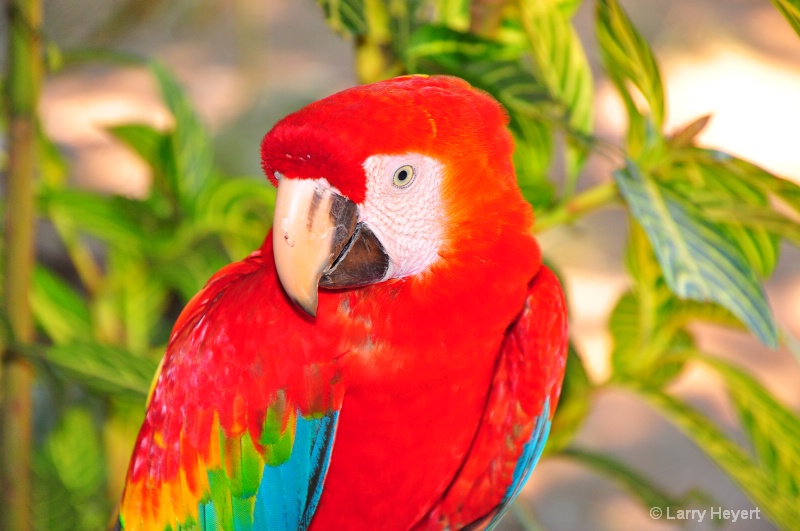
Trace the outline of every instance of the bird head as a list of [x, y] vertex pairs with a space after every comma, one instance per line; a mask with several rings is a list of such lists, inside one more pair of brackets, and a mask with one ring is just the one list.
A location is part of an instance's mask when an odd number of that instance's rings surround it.
[[512, 232], [531, 245], [533, 261], [538, 261], [538, 250], [530, 234], [533, 213], [519, 192], [511, 160], [513, 147], [504, 110], [493, 98], [458, 78], [442, 76], [406, 76], [342, 91], [316, 102], [282, 119], [265, 136], [261, 145], [262, 165], [269, 180], [278, 187], [273, 228], [273, 250], [279, 279], [287, 295], [309, 315], [316, 315], [319, 288], [342, 289], [425, 275], [448, 263], [488, 260], [486, 253], [499, 251], [491, 247]]

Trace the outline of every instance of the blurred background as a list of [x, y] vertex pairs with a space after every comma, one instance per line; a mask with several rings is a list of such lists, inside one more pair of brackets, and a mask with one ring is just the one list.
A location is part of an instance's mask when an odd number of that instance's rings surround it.
[[[322, 9], [311, 0], [44, 0], [45, 37], [62, 49], [102, 47], [160, 60], [175, 74], [214, 137], [214, 159], [227, 175], [261, 176], [258, 148], [262, 135], [281, 117], [310, 102], [357, 83], [352, 45], [325, 25]], [[667, 93], [669, 129], [684, 125], [700, 115], [712, 114], [711, 122], [700, 138], [700, 144], [725, 150], [800, 183], [800, 40], [768, 0], [622, 0], [623, 6], [654, 48], [661, 65]], [[140, 67], [102, 66], [70, 67], [46, 79], [40, 108], [44, 129], [70, 163], [69, 179], [77, 186], [133, 197], [144, 197], [152, 179], [148, 165], [105, 130], [111, 126], [140, 122], [165, 131], [172, 123], [150, 70]], [[676, 495], [700, 488], [725, 509], [747, 509], [753, 506], [737, 487], [677, 430], [633, 396], [611, 390], [597, 400], [577, 441], [624, 460]], [[540, 236], [545, 253], [563, 272], [571, 308], [571, 334], [593, 379], [607, 376], [610, 338], [606, 326], [611, 309], [629, 284], [621, 260], [626, 233], [624, 212], [618, 208], [597, 212], [571, 227], [559, 227]], [[543, 460], [521, 495], [545, 530], [629, 530], [712, 529], [711, 523], [656, 520], [613, 483], [559, 457]], [[750, 336], [709, 326], [695, 330], [703, 348], [743, 365], [792, 410], [800, 410], [800, 359], [785, 349], [769, 351]], [[590, 3], [578, 12], [576, 23], [596, 76], [596, 132], [601, 137], [618, 140], [625, 133], [625, 112], [608, 82], [600, 77]], [[800, 337], [800, 251], [784, 244], [779, 265], [766, 289], [780, 326]], [[713, 418], [738, 439], [735, 417], [712, 374], [693, 368], [669, 388]], [[46, 226], [40, 226], [39, 257], [55, 267], [68, 261], [55, 233]], [[609, 162], [592, 158], [581, 179], [580, 188], [611, 179]], [[723, 529], [756, 531], [774, 528], [763, 519], [722, 524]], [[510, 516], [501, 529], [523, 529]]]

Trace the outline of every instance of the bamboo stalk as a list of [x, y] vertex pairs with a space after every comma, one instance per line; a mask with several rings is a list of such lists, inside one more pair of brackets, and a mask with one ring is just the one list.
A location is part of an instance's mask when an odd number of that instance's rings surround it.
[[[6, 77], [6, 103], [9, 155], [5, 186], [6, 198], [4, 233], [5, 245], [5, 270], [3, 290], [3, 307], [16, 343], [30, 343], [35, 336], [29, 301], [29, 294], [34, 257], [34, 189], [37, 105], [42, 75], [41, 43], [39, 30], [42, 17], [41, 0], [8, 0], [8, 55]], [[31, 434], [32, 409], [31, 405], [32, 367], [21, 356], [17, 356], [12, 347], [3, 353], [2, 402], [0, 413], [0, 528], [12, 531], [26, 531], [31, 529], [30, 463], [32, 441]]]

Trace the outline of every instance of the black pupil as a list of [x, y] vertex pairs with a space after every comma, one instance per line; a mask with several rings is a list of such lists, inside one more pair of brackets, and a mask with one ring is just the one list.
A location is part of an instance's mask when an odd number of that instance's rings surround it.
[[398, 180], [400, 181], [404, 181], [407, 179], [408, 175], [408, 171], [404, 169], [398, 172]]

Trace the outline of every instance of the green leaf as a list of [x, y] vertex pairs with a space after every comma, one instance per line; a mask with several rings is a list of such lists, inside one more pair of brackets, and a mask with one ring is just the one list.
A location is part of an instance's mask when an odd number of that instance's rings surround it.
[[553, 157], [554, 143], [551, 128], [541, 121], [521, 118], [514, 120], [512, 131], [515, 142], [515, 147], [513, 159], [519, 185], [524, 196], [533, 206], [535, 211], [540, 212], [552, 204], [555, 196], [555, 187], [548, 177]]
[[734, 175], [739, 179], [748, 183], [753, 187], [765, 193], [771, 194], [778, 198], [800, 215], [800, 185], [789, 180], [778, 177], [750, 162], [732, 156], [721, 151], [701, 149], [691, 151], [690, 156], [705, 164], [718, 164], [724, 166], [725, 170]]
[[260, 246], [272, 221], [272, 215], [274, 208], [276, 189], [265, 180], [247, 177], [219, 179], [213, 181], [202, 191], [197, 201], [198, 208], [197, 225], [219, 236], [223, 241], [232, 259], [241, 259], [254, 249]]
[[175, 182], [177, 178], [175, 155], [173, 150], [172, 135], [162, 133], [147, 125], [131, 124], [108, 128], [109, 132], [136, 152], [149, 166], [153, 174], [153, 178], [149, 196], [147, 202], [152, 214], [163, 219], [169, 219], [176, 214], [178, 200]]
[[[591, 135], [593, 124], [593, 83], [591, 69], [580, 40], [567, 15], [560, 10], [560, 6], [549, 0], [519, 0], [523, 26], [529, 41], [529, 51], [537, 68], [537, 75], [547, 87], [554, 100], [562, 104], [565, 108], [567, 129], [582, 138]], [[566, 159], [567, 189], [570, 194], [588, 153], [583, 143], [569, 142], [566, 149]]]
[[[633, 155], [637, 155], [649, 141], [654, 129], [659, 132], [663, 126], [665, 114], [665, 107], [662, 81], [657, 63], [648, 43], [635, 28], [617, 0], [598, 0], [597, 5], [597, 32], [601, 55], [607, 73], [619, 92], [627, 109], [629, 121], [628, 138], [629, 149]], [[637, 89], [638, 93], [633, 92], [633, 86]], [[646, 109], [640, 108], [646, 103]]]
[[111, 509], [105, 501], [105, 469], [102, 449], [95, 425], [88, 411], [80, 408], [72, 408], [67, 411], [54, 431], [50, 434], [41, 450], [35, 452], [33, 461], [34, 477], [34, 517], [37, 529], [59, 530], [90, 529], [103, 529]]
[[111, 245], [129, 249], [139, 249], [146, 238], [140, 223], [136, 222], [140, 219], [142, 208], [141, 202], [117, 196], [107, 196], [94, 192], [72, 189], [52, 189], [42, 193], [39, 198], [40, 208], [50, 216], [62, 219], [82, 232], [94, 236]]
[[361, 35], [366, 32], [366, 22], [364, 12], [364, 0], [317, 0], [317, 3], [322, 7], [327, 24], [335, 31], [341, 34], [353, 37]]
[[770, 206], [767, 194], [746, 180], [734, 166], [719, 161], [708, 161], [701, 151], [690, 149], [686, 160], [668, 166], [663, 175], [656, 174], [663, 185], [680, 194], [686, 202], [693, 204], [702, 214], [704, 218], [712, 221], [721, 233], [741, 250], [748, 262], [761, 277], [769, 277], [776, 266], [780, 250], [780, 235], [796, 239], [800, 233], [792, 230], [793, 223], [781, 215]]
[[60, 277], [42, 265], [37, 265], [34, 270], [33, 285], [31, 292], [31, 304], [34, 317], [39, 325], [53, 342], [59, 344], [93, 337], [90, 311], [83, 297], [70, 285]]
[[135, 253], [131, 253], [123, 249], [115, 249], [108, 256], [108, 272], [105, 286], [106, 296], [113, 296], [123, 328], [123, 338], [126, 348], [132, 352], [143, 355], [147, 352], [154, 329], [161, 317], [167, 301], [167, 291], [158, 277], [152, 274], [150, 264]]
[[638, 499], [642, 507], [650, 509], [655, 507], [675, 509], [686, 508], [694, 502], [701, 501], [708, 502], [709, 498], [707, 494], [696, 491], [690, 492], [680, 497], [675, 497], [655, 484], [649, 479], [620, 461], [607, 455], [576, 448], [567, 448], [562, 454], [608, 477]]
[[166, 176], [170, 191], [180, 207], [190, 214], [195, 212], [194, 203], [196, 196], [211, 177], [213, 166], [213, 149], [208, 132], [201, 122], [185, 92], [164, 66], [153, 64], [151, 69], [159, 85], [164, 102], [174, 118], [174, 128], [169, 136], [171, 144], [175, 170]]
[[797, 443], [800, 439], [800, 418], [777, 400], [754, 378], [739, 368], [725, 361], [709, 356], [698, 356], [697, 359], [711, 368], [722, 377], [740, 418], [741, 425], [752, 445], [757, 463], [772, 479], [776, 496], [795, 500], [795, 505], [800, 507], [800, 447]]
[[678, 297], [700, 301], [715, 301], [729, 310], [745, 323], [766, 346], [777, 346], [777, 329], [762, 288], [755, 274], [738, 248], [718, 233], [715, 227], [704, 220], [687, 204], [646, 175], [642, 174], [630, 160], [626, 167], [614, 172], [614, 177], [633, 214], [641, 224], [654, 248], [668, 285]]
[[775, 6], [787, 20], [798, 35], [800, 35], [800, 0], [772, 0], [772, 2]]
[[129, 395], [144, 399], [147, 395], [158, 364], [152, 360], [135, 356], [123, 349], [91, 342], [75, 342], [47, 348], [37, 356], [59, 368], [65, 370], [75, 379], [93, 390], [104, 394]]
[[514, 60], [519, 58], [524, 50], [520, 47], [512, 46], [496, 41], [480, 37], [471, 33], [458, 31], [446, 26], [425, 24], [419, 27], [412, 36], [408, 47], [405, 51], [405, 61], [411, 64], [426, 58], [434, 58], [438, 56], [446, 56], [452, 63], [466, 67], [468, 63], [475, 60], [492, 61]]
[[139, 156], [153, 168], [158, 168], [163, 162], [164, 149], [169, 143], [169, 135], [160, 132], [148, 125], [138, 124], [126, 124], [107, 128], [107, 131], [134, 150]]
[[[789, 492], [776, 491], [785, 483], [785, 478], [776, 485], [776, 479], [771, 471], [753, 460], [746, 451], [725, 435], [714, 423], [694, 409], [661, 391], [643, 386], [639, 386], [635, 390], [664, 414], [708, 455], [740, 486], [757, 507], [763, 509], [776, 524], [786, 529], [792, 529], [800, 519], [800, 501], [796, 495]], [[781, 448], [796, 444], [797, 438], [780, 440]], [[794, 477], [798, 469], [796, 464], [794, 469], [780, 471], [784, 475]], [[769, 419], [769, 424], [774, 425], [774, 419]]]
[[444, 73], [461, 77], [472, 85], [488, 92], [508, 110], [510, 115], [510, 126], [517, 148], [514, 155], [520, 185], [526, 198], [538, 208], [543, 208], [552, 202], [554, 187], [548, 176], [553, 154], [553, 136], [551, 123], [559, 118], [550, 118], [554, 104], [547, 90], [531, 72], [527, 70], [522, 59], [523, 48], [455, 31], [444, 26], [420, 26], [413, 36], [407, 54], [407, 62], [417, 68], [418, 72], [431, 74]]

